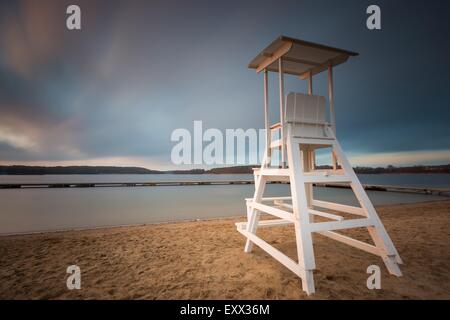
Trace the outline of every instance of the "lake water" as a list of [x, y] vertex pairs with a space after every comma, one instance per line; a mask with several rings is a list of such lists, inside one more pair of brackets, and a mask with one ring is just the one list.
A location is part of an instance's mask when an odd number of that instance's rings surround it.
[[[0, 189], [0, 234], [31, 232], [66, 229], [100, 227], [161, 222], [166, 221], [194, 219], [208, 219], [212, 218], [245, 215], [245, 205], [244, 198], [253, 196], [254, 185], [223, 185], [221, 186], [183, 186], [143, 187], [29, 189]], [[252, 175], [183, 175], [161, 174], [159, 175], [55, 175], [33, 176], [0, 176], [0, 183], [29, 182], [125, 182], [164, 181], [235, 180], [252, 180]], [[362, 183], [419, 187], [450, 188], [450, 174], [382, 174], [378, 175], [358, 175]], [[443, 199], [445, 197], [401, 193], [369, 191], [369, 196], [375, 205], [416, 202]], [[315, 188], [314, 192], [317, 199], [337, 202], [346, 204], [357, 205], [356, 199], [349, 189], [327, 188]], [[270, 196], [289, 196], [289, 185], [269, 185], [266, 194]]]

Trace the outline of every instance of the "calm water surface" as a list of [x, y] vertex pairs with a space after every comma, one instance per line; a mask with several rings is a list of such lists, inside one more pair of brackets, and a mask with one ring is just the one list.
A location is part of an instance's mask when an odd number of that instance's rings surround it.
[[[193, 219], [205, 219], [246, 214], [244, 198], [253, 196], [254, 185], [234, 185], [227, 186], [138, 187], [111, 188], [37, 189], [0, 189], [0, 234], [43, 231], [65, 229], [98, 227]], [[0, 183], [29, 182], [112, 182], [177, 181], [221, 180], [252, 180], [252, 175], [181, 175], [161, 174], [159, 175], [55, 175], [33, 176], [0, 176]], [[450, 188], [450, 175], [422, 174], [383, 174], [379, 175], [359, 175], [361, 183], [423, 187]], [[443, 197], [423, 195], [369, 191], [369, 196], [376, 205], [385, 204], [404, 203], [443, 199]], [[357, 205], [356, 200], [349, 189], [315, 188], [315, 198], [347, 204]], [[269, 185], [267, 192], [268, 196], [289, 195], [289, 185]]]

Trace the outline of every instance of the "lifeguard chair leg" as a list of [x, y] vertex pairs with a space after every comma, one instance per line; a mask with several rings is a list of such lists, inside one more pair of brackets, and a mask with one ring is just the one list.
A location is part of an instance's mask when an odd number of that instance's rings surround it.
[[397, 251], [377, 214], [364, 189], [359, 185], [352, 184], [352, 188], [358, 200], [360, 201], [361, 205], [366, 212], [368, 217], [372, 219], [374, 223], [374, 226], [368, 227], [368, 231], [376, 247], [380, 250], [380, 254], [390, 274], [400, 277], [402, 273], [397, 263], [403, 263]]
[[368, 215], [374, 222], [374, 226], [367, 228], [370, 235], [375, 245], [380, 250], [382, 259], [385, 263], [387, 268], [391, 274], [398, 276], [403, 276], [397, 264], [402, 264], [402, 260], [379, 217], [365, 191], [360, 184], [352, 184], [352, 188], [361, 205]]
[[[247, 215], [248, 217], [247, 228], [246, 230], [251, 233], [255, 234], [257, 229], [260, 214], [258, 210], [257, 210], [252, 207], [248, 208], [247, 206], [248, 213]], [[266, 178], [262, 175], [258, 175], [255, 181], [255, 191], [253, 201], [260, 204], [265, 189], [266, 183]], [[244, 250], [247, 254], [252, 251], [253, 243], [247, 238]]]
[[357, 177], [347, 158], [345, 156], [337, 140], [334, 141], [334, 151], [344, 171], [352, 180], [351, 187], [357, 199], [364, 210], [368, 218], [372, 219], [374, 226], [368, 227], [368, 231], [376, 247], [380, 250], [380, 254], [389, 272], [394, 275], [399, 276], [403, 276], [398, 265], [402, 263], [400, 256], [384, 227], [374, 207]]
[[288, 132], [287, 145], [287, 152], [290, 174], [290, 181], [292, 200], [293, 212], [295, 219], [294, 225], [295, 229], [297, 249], [299, 268], [301, 269], [303, 290], [309, 295], [315, 293], [313, 270], [316, 269], [312, 238], [312, 234], [309, 227], [310, 223], [306, 187], [303, 176], [303, 164], [301, 160], [300, 145], [293, 142], [291, 135]]

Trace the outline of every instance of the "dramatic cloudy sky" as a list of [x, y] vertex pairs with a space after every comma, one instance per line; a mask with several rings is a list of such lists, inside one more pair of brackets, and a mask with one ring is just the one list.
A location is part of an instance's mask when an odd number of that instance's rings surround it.
[[[159, 169], [172, 168], [170, 153], [174, 143], [170, 141], [171, 132], [178, 127], [192, 130], [193, 120], [203, 120], [205, 128], [260, 128], [263, 124], [261, 76], [246, 68], [248, 62], [263, 48], [280, 34], [335, 46], [359, 52], [360, 56], [335, 69], [335, 95], [337, 114], [338, 136], [354, 165], [403, 165], [423, 163], [432, 164], [450, 163], [450, 40], [450, 6], [448, 1], [278, 1], [197, 1], [179, 0], [149, 1], [42, 0], [14, 1], [0, 0], [0, 163], [57, 165], [80, 164], [111, 165], [136, 165]], [[382, 31], [369, 31], [365, 26], [367, 5], [377, 3], [382, 9]], [[65, 26], [66, 11], [68, 4], [78, 4], [82, 11], [82, 31], [68, 31]], [[305, 84], [299, 80], [288, 79], [287, 90], [304, 90]], [[325, 76], [319, 76], [315, 84], [318, 94], [326, 94]], [[273, 121], [277, 118], [276, 96], [272, 95]], [[270, 85], [277, 86], [273, 75]]]

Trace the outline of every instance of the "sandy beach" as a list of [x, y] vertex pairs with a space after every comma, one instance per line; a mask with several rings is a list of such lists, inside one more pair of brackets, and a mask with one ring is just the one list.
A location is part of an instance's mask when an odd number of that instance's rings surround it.
[[[317, 294], [309, 297], [301, 290], [300, 279], [256, 246], [252, 254], [243, 253], [244, 238], [236, 230], [234, 222], [243, 221], [244, 217], [206, 221], [184, 222], [103, 229], [0, 237], [0, 299], [7, 299], [450, 299], [450, 199], [416, 204], [405, 204], [376, 207], [404, 262], [402, 269], [404, 276], [400, 278], [389, 276], [380, 258], [317, 235], [314, 239], [317, 269], [314, 273]], [[292, 226], [268, 229], [261, 229], [259, 235], [294, 259], [296, 255]], [[381, 290], [369, 290], [366, 286], [366, 267], [372, 264], [379, 265], [382, 273]], [[81, 290], [68, 290], [66, 286], [66, 267], [74, 264], [81, 268]], [[353, 229], [349, 234], [367, 240], [366, 231]]]

